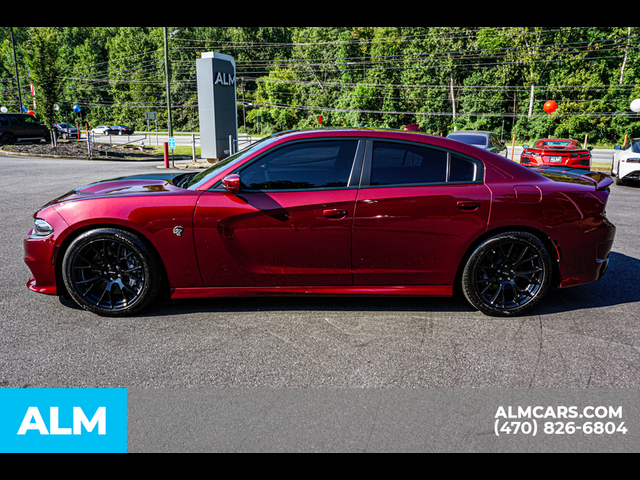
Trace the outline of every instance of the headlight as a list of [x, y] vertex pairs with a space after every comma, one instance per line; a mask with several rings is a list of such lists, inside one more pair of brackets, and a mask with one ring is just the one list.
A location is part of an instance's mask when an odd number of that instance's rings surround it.
[[54, 233], [54, 229], [47, 221], [40, 219], [35, 219], [34, 222], [34, 232], [33, 230], [34, 235], [41, 237], [45, 237], [49, 236]]

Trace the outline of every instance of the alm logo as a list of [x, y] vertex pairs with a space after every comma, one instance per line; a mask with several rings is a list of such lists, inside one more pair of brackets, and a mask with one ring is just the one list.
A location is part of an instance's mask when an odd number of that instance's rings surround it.
[[84, 390], [0, 390], [0, 453], [127, 453], [127, 390]]
[[82, 435], [83, 426], [86, 432], [92, 433], [98, 425], [98, 434], [102, 436], [106, 436], [106, 407], [100, 407], [90, 422], [81, 407], [73, 407], [73, 428], [60, 428], [59, 423], [59, 407], [50, 407], [50, 427], [48, 430], [38, 407], [30, 407], [27, 412], [17, 435], [22, 436], [26, 435], [30, 431], [37, 431], [41, 435], [52, 435], [56, 436], [73, 435]]

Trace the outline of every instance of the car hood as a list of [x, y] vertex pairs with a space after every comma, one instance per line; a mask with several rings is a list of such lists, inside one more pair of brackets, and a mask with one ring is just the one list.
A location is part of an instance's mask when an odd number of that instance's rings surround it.
[[134, 195], [161, 194], [180, 192], [185, 191], [175, 185], [176, 180], [185, 174], [165, 174], [139, 175], [119, 178], [97, 182], [74, 190], [48, 203], [45, 207], [72, 201], [77, 201], [90, 198], [105, 197], [118, 197]]

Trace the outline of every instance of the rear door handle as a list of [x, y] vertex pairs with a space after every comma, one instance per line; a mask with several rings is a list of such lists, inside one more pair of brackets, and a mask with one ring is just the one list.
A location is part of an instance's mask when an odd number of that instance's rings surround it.
[[468, 212], [474, 212], [480, 209], [481, 205], [480, 202], [465, 201], [460, 201], [462, 202], [458, 202], [457, 206], [460, 210]]
[[349, 213], [345, 210], [333, 209], [331, 210], [324, 210], [323, 214], [326, 218], [331, 219], [338, 220], [345, 219]]

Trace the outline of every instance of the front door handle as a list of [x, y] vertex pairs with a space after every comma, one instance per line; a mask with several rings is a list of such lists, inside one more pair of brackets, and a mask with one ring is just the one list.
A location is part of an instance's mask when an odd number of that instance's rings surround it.
[[480, 202], [466, 201], [460, 201], [462, 202], [458, 202], [457, 207], [461, 210], [467, 212], [474, 212], [480, 209], [481, 205]]
[[326, 218], [336, 220], [341, 220], [346, 218], [348, 214], [349, 213], [345, 210], [333, 209], [329, 210], [324, 210], [323, 214]]

